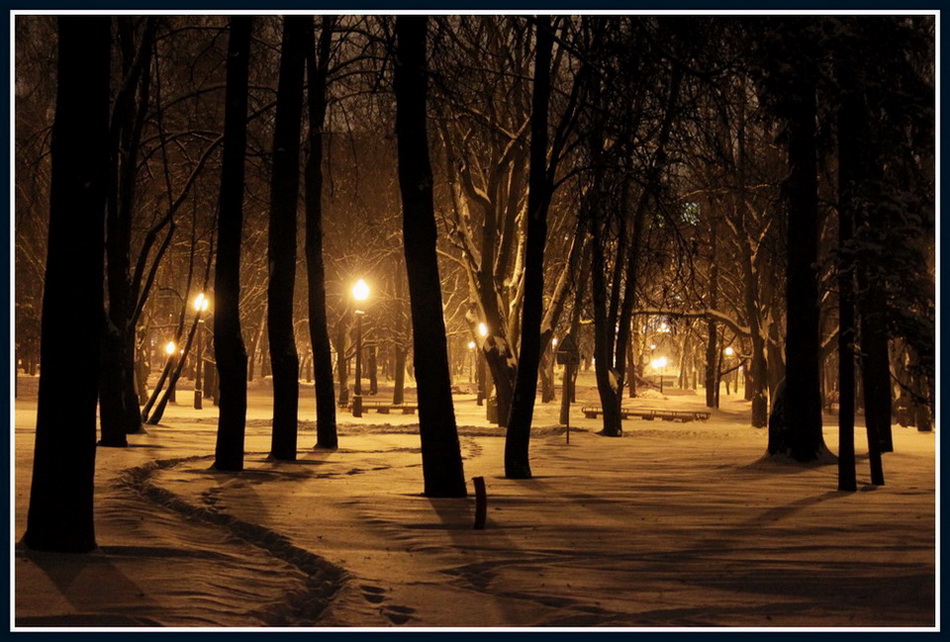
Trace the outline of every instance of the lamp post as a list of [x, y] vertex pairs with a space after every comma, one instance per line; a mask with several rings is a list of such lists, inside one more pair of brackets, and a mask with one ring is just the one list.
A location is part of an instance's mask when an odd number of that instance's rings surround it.
[[663, 390], [664, 382], [663, 383], [665, 367], [667, 366], [668, 362], [667, 358], [664, 355], [655, 359], [651, 362], [651, 366], [655, 369], [654, 370], [659, 372], [659, 381], [660, 379], [659, 390], [662, 395]]
[[469, 375], [469, 380], [470, 384], [473, 381], [474, 377], [475, 361], [477, 357], [475, 352], [476, 344], [474, 341], [470, 341], [467, 346], [470, 352], [471, 357]]
[[197, 330], [196, 361], [195, 372], [194, 409], [202, 409], [202, 400], [203, 396], [202, 389], [203, 353], [203, 330], [204, 320], [201, 314], [208, 309], [209, 302], [203, 293], [199, 293], [193, 302], [193, 306], [196, 311], [198, 325]]
[[365, 313], [359, 306], [369, 298], [369, 287], [362, 278], [352, 287], [352, 295], [358, 307], [355, 309], [356, 321], [356, 352], [354, 393], [352, 405], [352, 415], [355, 417], [362, 417], [362, 397], [361, 390], [362, 360], [361, 356], [362, 350], [362, 319]]
[[[170, 374], [174, 369], [176, 356], [178, 353], [178, 349], [175, 341], [170, 341], [165, 345], [165, 350], [167, 357], [167, 370]], [[176, 388], [171, 382], [168, 394], [168, 399], [174, 403], [175, 399]]]
[[[484, 354], [484, 350], [480, 348], [479, 353], [477, 372], [478, 386], [477, 401], [477, 405], [482, 406], [487, 393], [486, 388], [487, 388], [486, 365]], [[478, 333], [482, 339], [482, 344], [487, 336], [488, 332], [487, 326], [484, 322], [480, 322], [478, 326]]]
[[[730, 345], [724, 349], [724, 353], [726, 357], [732, 357], [735, 353], [734, 349]], [[726, 390], [728, 396], [730, 393], [730, 378], [727, 373], [726, 380]], [[738, 381], [736, 380], [733, 392], [737, 390]], [[728, 362], [727, 365], [728, 368]]]

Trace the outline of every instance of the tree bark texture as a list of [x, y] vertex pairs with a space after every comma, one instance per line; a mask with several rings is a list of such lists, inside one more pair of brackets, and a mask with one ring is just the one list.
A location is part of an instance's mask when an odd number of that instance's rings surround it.
[[214, 352], [218, 370], [219, 393], [219, 417], [214, 466], [217, 470], [238, 471], [243, 469], [247, 400], [247, 356], [241, 332], [239, 307], [240, 293], [240, 263], [245, 173], [244, 167], [247, 137], [246, 124], [248, 97], [248, 72], [253, 18], [248, 16], [234, 16], [230, 20], [225, 98], [225, 124], [222, 157], [222, 170], [218, 219], [218, 243], [215, 276]]
[[550, 68], [554, 41], [550, 16], [537, 16], [536, 21], [536, 49], [534, 79], [532, 98], [528, 207], [528, 216], [525, 247], [524, 292], [517, 372], [506, 436], [505, 453], [505, 473], [507, 478], [525, 479], [531, 477], [529, 453], [530, 432], [537, 389], [541, 352], [541, 324], [543, 313], [544, 275], [544, 251], [547, 235], [547, 214], [553, 188], [550, 181], [548, 166], [548, 105], [551, 88]]
[[296, 459], [298, 399], [299, 395], [299, 363], [294, 334], [293, 311], [296, 265], [297, 211], [300, 177], [299, 158], [304, 74], [307, 44], [312, 37], [312, 18], [307, 16], [285, 16], [283, 24], [273, 145], [268, 246], [269, 278], [267, 292], [267, 324], [273, 380], [273, 425], [270, 457], [279, 460], [292, 461]]
[[413, 331], [414, 365], [416, 375], [424, 483], [424, 493], [431, 497], [465, 497], [466, 489], [451, 390], [439, 271], [436, 251], [437, 231], [433, 206], [432, 175], [428, 148], [426, 118], [426, 42], [427, 20], [425, 16], [399, 15], [396, 19], [396, 55], [394, 77], [399, 186], [402, 199], [404, 246], [409, 287]]
[[319, 59], [317, 59], [313, 39], [313, 21], [310, 17], [308, 29], [309, 38], [307, 59], [309, 138], [310, 149], [305, 168], [305, 205], [306, 209], [305, 248], [309, 292], [308, 303], [309, 327], [313, 358], [317, 420], [316, 425], [316, 448], [336, 449], [338, 444], [332, 358], [327, 318], [325, 272], [323, 257], [322, 199], [323, 185], [323, 132], [327, 103], [326, 86], [334, 17], [323, 15], [319, 43]]
[[[41, 362], [34, 457], [25, 542], [30, 549], [84, 553], [96, 548], [93, 512], [93, 497], [96, 445], [96, 414], [101, 335], [104, 311], [104, 226], [109, 157], [108, 145], [110, 54], [110, 18], [106, 16], [58, 17], [59, 44], [56, 107], [51, 146], [52, 165], [48, 246], [41, 324]], [[77, 362], [85, 369], [81, 377], [76, 374]]]

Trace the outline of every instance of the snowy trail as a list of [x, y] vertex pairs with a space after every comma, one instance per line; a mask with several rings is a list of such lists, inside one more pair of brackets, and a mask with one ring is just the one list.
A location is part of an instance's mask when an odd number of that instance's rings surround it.
[[[312, 409], [302, 404], [298, 462], [273, 462], [266, 458], [270, 437], [269, 400], [262, 394], [250, 405], [244, 472], [226, 475], [210, 470], [217, 414], [170, 404], [164, 424], [130, 437], [130, 449], [98, 449], [95, 522], [101, 551], [89, 556], [42, 555], [15, 549], [16, 614], [19, 625], [223, 627], [472, 627], [681, 627], [934, 627], [936, 613], [936, 435], [895, 427], [895, 452], [885, 456], [887, 486], [868, 486], [866, 452], [858, 451], [858, 493], [837, 493], [835, 465], [795, 466], [763, 459], [767, 433], [747, 426], [747, 404], [729, 400], [706, 422], [680, 423], [629, 421], [620, 440], [596, 436], [599, 422], [578, 417], [568, 445], [556, 423], [557, 405], [539, 405], [531, 446], [534, 480], [506, 480], [502, 474], [504, 432], [484, 422], [484, 408], [465, 398], [456, 404], [466, 477], [483, 476], [489, 491], [487, 528], [473, 530], [474, 499], [431, 499], [423, 496], [417, 417], [364, 415], [362, 420], [340, 416], [340, 450], [312, 450]], [[15, 541], [22, 535], [28, 498], [35, 402], [25, 398], [16, 402]], [[701, 397], [647, 400], [675, 408], [702, 407]], [[824, 438], [832, 452], [837, 446], [833, 419], [829, 417]]]
[[[295, 546], [284, 536], [258, 524], [237, 519], [218, 509], [213, 494], [202, 498], [208, 507], [195, 504], [154, 484], [151, 479], [156, 471], [187, 465], [210, 465], [213, 460], [211, 456], [198, 456], [180, 459], [159, 460], [123, 472], [120, 486], [132, 491], [154, 504], [175, 512], [192, 522], [204, 523], [224, 530], [234, 539], [256, 548], [275, 558], [274, 563], [262, 560], [268, 572], [282, 578], [297, 577], [303, 587], [284, 591], [271, 605], [257, 611], [253, 615], [261, 620], [261, 624], [272, 626], [288, 626], [309, 625], [318, 620], [345, 580], [345, 571], [314, 554]], [[241, 595], [241, 575], [225, 571], [219, 579], [236, 592], [242, 606], [250, 595]], [[195, 543], [179, 541], [183, 549], [190, 550]], [[287, 565], [299, 573], [288, 572]], [[239, 608], [233, 608], [230, 613], [239, 612]], [[251, 581], [246, 583], [256, 587], [256, 582]], [[260, 596], [252, 594], [256, 601]]]

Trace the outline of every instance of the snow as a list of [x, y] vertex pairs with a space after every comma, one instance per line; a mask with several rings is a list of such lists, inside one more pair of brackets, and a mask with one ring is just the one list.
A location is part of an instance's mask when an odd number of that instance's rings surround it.
[[[503, 478], [504, 431], [489, 424], [472, 394], [455, 397], [466, 477], [483, 476], [488, 490], [488, 520], [485, 530], [474, 530], [474, 490], [466, 499], [429, 499], [423, 496], [416, 415], [339, 414], [340, 450], [313, 451], [315, 414], [312, 388], [302, 385], [299, 461], [285, 464], [268, 460], [270, 390], [257, 386], [250, 391], [246, 468], [240, 475], [211, 472], [217, 409], [207, 402], [203, 411], [190, 408], [190, 392], [168, 406], [162, 424], [130, 438], [129, 449], [98, 449], [96, 481], [97, 552], [87, 555], [39, 553], [21, 547], [28, 501], [36, 407], [34, 379], [21, 377], [15, 402], [12, 612], [14, 630], [119, 630], [266, 629], [391, 630], [469, 630], [714, 630], [856, 629], [937, 630], [936, 434], [895, 426], [895, 452], [884, 455], [886, 486], [870, 487], [863, 426], [857, 430], [859, 493], [837, 492], [835, 465], [804, 466], [764, 459], [767, 431], [748, 427], [749, 403], [727, 395], [707, 422], [625, 421], [623, 438], [599, 437], [600, 420], [584, 419], [579, 407], [598, 401], [591, 371], [580, 374], [569, 445], [556, 419], [560, 401], [536, 406], [531, 452], [533, 480]], [[702, 410], [704, 395], [671, 390], [625, 404]], [[837, 444], [834, 417], [826, 417], [825, 441], [833, 452]]]

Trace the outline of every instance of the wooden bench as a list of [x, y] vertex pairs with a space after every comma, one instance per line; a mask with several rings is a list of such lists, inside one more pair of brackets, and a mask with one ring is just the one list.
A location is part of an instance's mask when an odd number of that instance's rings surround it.
[[[417, 404], [395, 404], [379, 401], [363, 401], [361, 406], [364, 411], [369, 411], [374, 410], [379, 414], [389, 414], [393, 411], [400, 411], [404, 414], [414, 414], [417, 408]], [[347, 407], [352, 411], [352, 402]]]
[[[701, 421], [708, 420], [710, 413], [706, 411], [688, 411], [676, 410], [642, 409], [621, 408], [620, 413], [622, 419], [627, 419], [634, 417], [649, 421], [660, 419], [666, 421], [679, 421], [684, 422], [696, 420]], [[586, 418], [596, 418], [604, 413], [602, 408], [594, 406], [586, 406], [581, 409]]]

